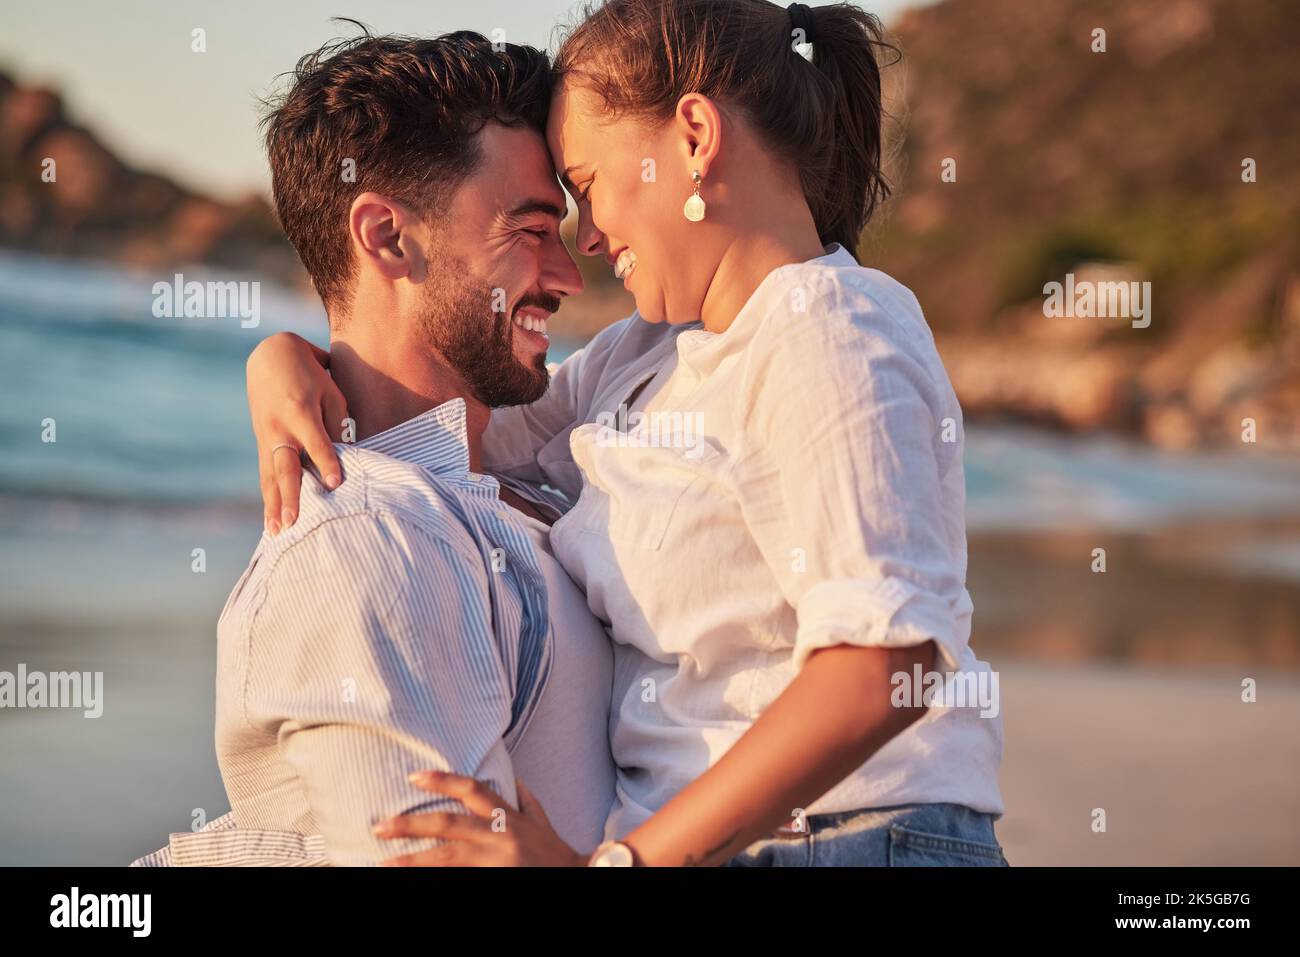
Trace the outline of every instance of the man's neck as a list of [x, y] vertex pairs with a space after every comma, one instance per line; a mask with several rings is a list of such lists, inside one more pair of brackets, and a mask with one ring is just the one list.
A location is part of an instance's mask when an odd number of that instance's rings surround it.
[[360, 332], [349, 335], [349, 323], [331, 338], [330, 372], [347, 401], [349, 416], [356, 422], [356, 439], [361, 440], [385, 431], [455, 398], [464, 398], [466, 405], [467, 439], [471, 471], [480, 471], [482, 439], [491, 411], [473, 395], [460, 376], [437, 351], [428, 346]]

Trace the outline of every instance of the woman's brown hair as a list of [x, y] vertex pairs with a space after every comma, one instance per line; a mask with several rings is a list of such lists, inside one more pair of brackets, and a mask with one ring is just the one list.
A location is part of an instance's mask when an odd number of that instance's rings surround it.
[[[563, 41], [553, 64], [554, 77], [589, 89], [603, 100], [611, 115], [665, 121], [672, 116], [680, 96], [696, 91], [740, 112], [776, 153], [796, 167], [822, 243], [838, 242], [855, 255], [858, 237], [876, 207], [891, 192], [881, 169], [881, 83], [877, 49], [896, 49], [884, 42], [879, 19], [846, 2], [792, 12], [765, 0], [608, 0], [585, 7], [583, 19]], [[811, 63], [795, 51], [796, 21], [814, 45]]]

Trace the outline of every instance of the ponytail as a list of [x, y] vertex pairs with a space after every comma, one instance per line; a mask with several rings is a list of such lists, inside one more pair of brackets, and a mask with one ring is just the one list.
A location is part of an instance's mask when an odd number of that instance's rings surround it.
[[883, 31], [879, 19], [846, 2], [812, 9], [813, 64], [831, 85], [830, 168], [815, 182], [803, 182], [822, 243], [837, 242], [856, 255], [857, 240], [879, 204], [887, 199], [891, 191], [882, 169], [882, 83], [876, 49], [898, 50], [882, 39]]

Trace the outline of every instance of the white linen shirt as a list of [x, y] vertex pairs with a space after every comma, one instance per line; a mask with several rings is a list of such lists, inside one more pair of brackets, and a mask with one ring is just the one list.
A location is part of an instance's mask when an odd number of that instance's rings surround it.
[[[551, 530], [554, 553], [587, 594], [590, 609], [611, 626], [616, 661], [610, 733], [619, 786], [605, 836], [624, 837], [720, 758], [782, 692], [815, 650], [839, 644], [902, 647], [935, 640], [937, 671], [990, 672], [969, 647], [972, 602], [966, 588], [962, 413], [918, 304], [911, 291], [877, 270], [862, 267], [839, 245], [824, 256], [770, 272], [725, 332], [644, 322], [637, 314], [603, 331], [556, 370], [548, 395], [531, 406], [495, 411], [485, 438], [485, 468], [509, 478], [552, 486], [576, 502]], [[805, 811], [811, 814], [916, 803], [953, 802], [999, 816], [1004, 810], [996, 778], [1003, 747], [1000, 716], [981, 717], [979, 708], [936, 706]], [[625, 423], [612, 418], [642, 384], [652, 379]]]

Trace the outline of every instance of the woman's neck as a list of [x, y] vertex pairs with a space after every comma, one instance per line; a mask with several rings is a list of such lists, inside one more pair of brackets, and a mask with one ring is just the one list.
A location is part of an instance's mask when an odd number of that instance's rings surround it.
[[707, 289], [700, 311], [700, 317], [706, 330], [715, 333], [725, 332], [759, 286], [773, 270], [782, 266], [807, 261], [825, 254], [810, 214], [778, 228], [769, 228], [753, 231], [741, 231], [725, 249]]

